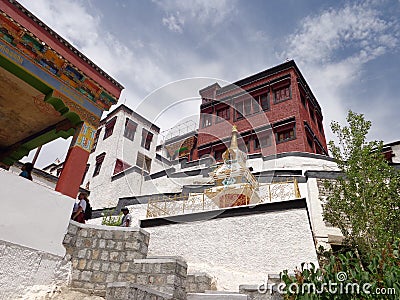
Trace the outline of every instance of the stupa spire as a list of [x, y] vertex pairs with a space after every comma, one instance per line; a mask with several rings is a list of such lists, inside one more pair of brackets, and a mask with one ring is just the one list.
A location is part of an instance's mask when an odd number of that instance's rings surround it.
[[236, 125], [233, 125], [232, 130], [231, 143], [229, 148], [232, 149], [236, 149], [238, 148], [237, 135], [238, 133]]

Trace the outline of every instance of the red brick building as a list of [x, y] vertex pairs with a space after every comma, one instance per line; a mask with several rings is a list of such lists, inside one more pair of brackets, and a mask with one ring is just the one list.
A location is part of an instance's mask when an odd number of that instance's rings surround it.
[[232, 124], [236, 125], [241, 136], [241, 147], [250, 154], [257, 153], [269, 155], [287, 152], [306, 152], [327, 155], [327, 148], [322, 121], [323, 117], [321, 108], [311, 90], [294, 61], [291, 60], [223, 87], [216, 83], [199, 91], [202, 99], [197, 146], [191, 158], [196, 159], [206, 155], [212, 155], [219, 161], [228, 144], [231, 133]]

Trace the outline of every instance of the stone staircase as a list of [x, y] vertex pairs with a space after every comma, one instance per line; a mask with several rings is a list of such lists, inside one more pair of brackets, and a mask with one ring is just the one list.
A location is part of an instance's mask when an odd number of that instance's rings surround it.
[[172, 295], [154, 290], [154, 289], [137, 284], [128, 282], [119, 282], [115, 283], [108, 284], [106, 296], [106, 300], [135, 300], [139, 299], [144, 300], [170, 300], [174, 299]]
[[[201, 273], [187, 274], [187, 264], [181, 257], [163, 256], [152, 257], [147, 255], [150, 234], [141, 229], [110, 227], [81, 224], [71, 221], [67, 233], [64, 238], [64, 245], [66, 249], [65, 261], [70, 261], [72, 268], [70, 284], [70, 288], [87, 293], [101, 296], [109, 300], [123, 300], [127, 299], [148, 300], [232, 300], [269, 300], [282, 299], [278, 293], [274, 295], [270, 293], [260, 294], [256, 286], [243, 285], [239, 287], [239, 292], [216, 291], [215, 282], [207, 273]], [[275, 277], [275, 281], [280, 279]]]
[[188, 293], [187, 296], [187, 300], [248, 300], [248, 296], [246, 294], [242, 294], [234, 292], [216, 291], [206, 291], [203, 293]]

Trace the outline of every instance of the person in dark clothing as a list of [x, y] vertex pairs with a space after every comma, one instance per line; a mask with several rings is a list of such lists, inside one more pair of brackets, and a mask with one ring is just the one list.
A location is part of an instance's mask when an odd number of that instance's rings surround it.
[[85, 193], [80, 193], [78, 197], [79, 202], [75, 203], [72, 214], [71, 219], [80, 223], [86, 224], [85, 223], [85, 212], [87, 205], [87, 200], [86, 202], [87, 196], [87, 194]]
[[25, 163], [21, 169], [23, 171], [18, 175], [33, 181], [31, 173], [33, 169], [33, 164], [31, 163]]

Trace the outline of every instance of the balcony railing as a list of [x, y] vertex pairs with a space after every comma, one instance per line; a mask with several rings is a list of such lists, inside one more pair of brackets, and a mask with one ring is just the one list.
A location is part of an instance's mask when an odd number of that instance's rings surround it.
[[[191, 193], [188, 195], [183, 195], [181, 194], [173, 196], [157, 195], [148, 200], [148, 204], [146, 218], [152, 218], [193, 213], [220, 209], [219, 202], [209, 197], [203, 193]], [[293, 178], [293, 180], [281, 182], [276, 182], [268, 184], [260, 184], [259, 189], [260, 203], [283, 201], [301, 198], [297, 180]]]

